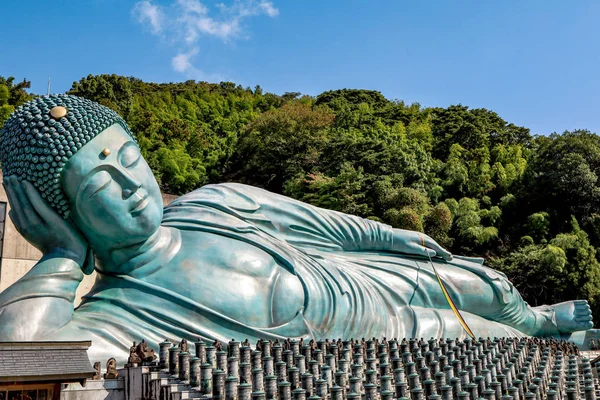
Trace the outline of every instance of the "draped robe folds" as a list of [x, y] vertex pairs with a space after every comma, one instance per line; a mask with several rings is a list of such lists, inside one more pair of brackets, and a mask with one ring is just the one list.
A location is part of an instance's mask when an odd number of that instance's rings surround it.
[[[437, 282], [429, 259], [393, 253], [393, 228], [383, 224], [319, 208], [256, 188], [238, 184], [221, 184], [206, 186], [179, 198], [165, 208], [162, 225], [176, 232], [197, 231], [223, 236], [251, 244], [271, 255], [278, 265], [295, 275], [301, 281], [304, 292], [304, 304], [293, 319], [278, 326], [252, 326], [233, 319], [181, 294], [166, 281], [163, 285], [151, 284], [135, 274], [115, 275], [99, 272], [96, 284], [74, 313], [72, 321], [47, 339], [89, 338], [93, 340], [92, 352], [93, 356], [126, 359], [131, 342], [143, 339], [154, 346], [165, 339], [193, 341], [199, 337], [210, 340], [295, 338], [408, 337], [464, 337], [465, 333], [447, 303]], [[474, 301], [484, 291], [493, 291], [494, 304], [509, 319], [516, 321], [526, 305], [504, 275], [479, 264], [455, 257], [450, 263], [439, 259], [433, 260], [459, 310], [466, 301]], [[463, 312], [465, 319], [477, 336], [523, 336], [522, 332], [494, 318]], [[144, 268], [162, 268], [159, 255], [149, 254], [134, 262], [147, 264]], [[458, 281], [473, 281], [471, 293], [460, 292]], [[202, 253], [198, 253], [197, 270], [198, 279], [202, 279]], [[176, 237], [171, 246], [182, 246]], [[244, 307], [242, 303], [230, 307]]]

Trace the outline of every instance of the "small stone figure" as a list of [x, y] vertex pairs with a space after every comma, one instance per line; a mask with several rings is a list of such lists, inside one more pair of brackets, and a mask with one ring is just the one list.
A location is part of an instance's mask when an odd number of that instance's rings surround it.
[[137, 345], [135, 341], [134, 341], [132, 346], [130, 347], [130, 351], [128, 360], [128, 364], [131, 365], [136, 364], [136, 365], [141, 363], [142, 359], [138, 356], [137, 351], [138, 346]]
[[181, 352], [189, 353], [189, 347], [187, 342], [186, 339], [182, 339], [182, 340], [179, 345], [180, 351]]
[[244, 347], [250, 347], [250, 344], [248, 339], [246, 338], [244, 342], [242, 342], [241, 346]]
[[[145, 340], [142, 340], [138, 346], [136, 350], [136, 353], [143, 363], [144, 362], [150, 362], [154, 361], [157, 357], [152, 349], [150, 348]], [[187, 342], [186, 345], [187, 347]]]
[[258, 351], [262, 351], [262, 339], [259, 339], [257, 342], [255, 350]]
[[100, 380], [101, 378], [101, 363], [99, 362], [95, 362], [93, 367], [96, 372], [94, 376], [93, 375], [92, 380]]
[[107, 372], [104, 375], [104, 379], [114, 379], [118, 378], [117, 364], [115, 358], [109, 358], [106, 364], [106, 368]]
[[213, 347], [215, 347], [217, 351], [218, 352], [222, 351], [222, 344], [219, 340], [215, 340], [213, 344]]
[[593, 339], [595, 338], [591, 338], [589, 344], [589, 346], [590, 350], [594, 351], [598, 350], [598, 348], [595, 340]]

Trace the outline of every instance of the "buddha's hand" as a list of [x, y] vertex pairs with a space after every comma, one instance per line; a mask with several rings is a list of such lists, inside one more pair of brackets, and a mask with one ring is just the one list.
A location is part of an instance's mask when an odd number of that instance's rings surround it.
[[83, 266], [88, 246], [84, 238], [70, 222], [60, 217], [44, 200], [30, 182], [18, 180], [16, 176], [4, 177], [3, 184], [7, 194], [11, 208], [9, 215], [18, 232], [30, 243], [37, 248], [46, 256], [53, 256], [71, 259], [76, 262], [79, 266]]
[[429, 257], [439, 257], [448, 260], [452, 260], [452, 254], [446, 250], [428, 235], [418, 232], [400, 229], [393, 229], [393, 245], [394, 251], [414, 255]]

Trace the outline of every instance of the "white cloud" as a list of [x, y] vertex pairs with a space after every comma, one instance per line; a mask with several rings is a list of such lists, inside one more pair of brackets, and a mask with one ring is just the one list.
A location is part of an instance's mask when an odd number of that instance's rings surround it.
[[184, 18], [189, 36], [186, 38], [189, 43], [190, 37], [194, 37], [196, 39], [202, 34], [204, 34], [217, 37], [226, 41], [235, 36], [239, 31], [239, 23], [237, 19], [233, 19], [228, 21], [217, 21], [210, 17], [206, 16], [198, 16], [192, 17], [188, 16]]
[[189, 75], [209, 76], [194, 67], [192, 60], [198, 53], [199, 41], [204, 37], [212, 37], [227, 42], [244, 37], [245, 31], [244, 20], [261, 15], [272, 17], [278, 16], [279, 11], [270, 0], [233, 0], [229, 6], [222, 3], [217, 4], [214, 10], [209, 9], [201, 0], [173, 0], [169, 6], [161, 7], [154, 5], [149, 1], [145, 0], [137, 2], [132, 11], [140, 23], [150, 25], [151, 31], [176, 48], [180, 48], [177, 54], [170, 61], [175, 71]]
[[200, 15], [204, 15], [208, 14], [208, 8], [201, 3], [197, 0], [177, 0], [177, 3], [185, 13], [195, 13]]
[[175, 71], [180, 72], [184, 72], [192, 70], [194, 68], [190, 60], [193, 57], [198, 53], [198, 48], [194, 48], [188, 52], [178, 54], [172, 58], [172, 66]]
[[192, 62], [192, 59], [197, 55], [199, 50], [197, 47], [187, 52], [181, 52], [172, 58], [171, 63], [174, 70], [184, 75], [188, 79], [192, 79], [198, 81], [202, 81], [217, 82], [226, 80], [221, 74], [207, 74], [200, 69], [196, 68]]
[[271, 17], [275, 17], [279, 14], [279, 10], [273, 6], [272, 2], [268, 1], [262, 1], [259, 5], [261, 9], [263, 9], [266, 14]]
[[198, 0], [177, 0], [175, 7], [176, 18], [183, 27], [185, 39], [188, 43], [195, 40], [204, 35], [216, 37], [225, 41], [229, 41], [240, 37], [243, 30], [242, 22], [245, 19], [263, 14], [272, 17], [277, 16], [279, 12], [270, 1], [262, 0], [236, 0], [229, 6], [222, 3], [217, 4], [218, 15], [210, 15], [210, 10]]
[[136, 3], [132, 11], [132, 12], [137, 18], [139, 23], [149, 23], [151, 27], [152, 32], [156, 34], [160, 33], [162, 28], [162, 23], [163, 17], [161, 11], [158, 6], [151, 4], [150, 1], [141, 1]]

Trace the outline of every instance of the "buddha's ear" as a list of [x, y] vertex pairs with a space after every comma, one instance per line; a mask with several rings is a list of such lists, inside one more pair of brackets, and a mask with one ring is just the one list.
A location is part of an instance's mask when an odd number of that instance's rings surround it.
[[94, 272], [95, 266], [95, 257], [92, 248], [88, 246], [84, 264], [81, 269], [82, 269], [82, 272], [86, 275], [90, 275]]

